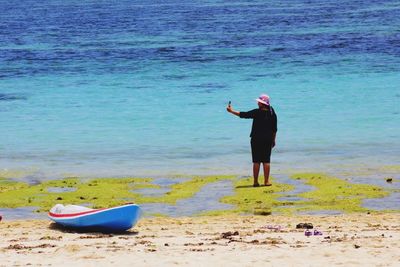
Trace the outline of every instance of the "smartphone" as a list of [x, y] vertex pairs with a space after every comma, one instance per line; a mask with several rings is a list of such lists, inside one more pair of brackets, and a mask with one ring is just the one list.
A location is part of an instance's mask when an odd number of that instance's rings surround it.
[[230, 106], [231, 105], [231, 101], [229, 101], [228, 105]]

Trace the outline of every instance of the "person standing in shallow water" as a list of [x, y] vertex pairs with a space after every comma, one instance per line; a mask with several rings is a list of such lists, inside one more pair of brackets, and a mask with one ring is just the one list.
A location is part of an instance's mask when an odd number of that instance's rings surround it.
[[268, 95], [262, 95], [256, 100], [259, 108], [244, 112], [235, 111], [232, 107], [230, 103], [228, 104], [227, 111], [241, 118], [249, 119], [253, 119], [251, 134], [250, 133], [253, 167], [254, 187], [259, 186], [258, 179], [261, 162], [263, 166], [264, 176], [264, 186], [271, 186], [269, 180], [271, 151], [275, 144], [277, 128], [277, 117], [275, 112], [270, 103], [270, 99]]

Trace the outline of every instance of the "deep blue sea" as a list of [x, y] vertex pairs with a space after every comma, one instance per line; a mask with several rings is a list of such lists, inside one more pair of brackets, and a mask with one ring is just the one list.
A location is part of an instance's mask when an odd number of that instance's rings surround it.
[[251, 121], [234, 117], [225, 110], [228, 100], [236, 110], [246, 111], [257, 107], [255, 100], [262, 92], [270, 95], [272, 104], [278, 115], [278, 136], [272, 159], [272, 173], [300, 170], [321, 170], [335, 173], [347, 169], [377, 169], [400, 164], [400, 2], [396, 0], [338, 0], [204, 1], [168, 1], [30, 0], [11, 1], [0, 0], [0, 170], [22, 170], [49, 178], [73, 174], [99, 176], [197, 174], [250, 174], [251, 160], [249, 140]]

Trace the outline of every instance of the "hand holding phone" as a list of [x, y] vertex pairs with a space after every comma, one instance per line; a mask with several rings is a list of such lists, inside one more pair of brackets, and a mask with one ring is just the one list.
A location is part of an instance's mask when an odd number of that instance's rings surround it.
[[229, 101], [228, 104], [227, 108], [226, 108], [228, 112], [231, 112], [232, 111], [231, 106], [231, 101]]

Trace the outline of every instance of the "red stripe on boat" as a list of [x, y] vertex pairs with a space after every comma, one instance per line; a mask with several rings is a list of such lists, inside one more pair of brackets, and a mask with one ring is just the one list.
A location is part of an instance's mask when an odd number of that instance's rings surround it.
[[71, 217], [78, 216], [82, 215], [89, 214], [100, 211], [105, 210], [107, 209], [105, 208], [101, 208], [103, 209], [96, 209], [88, 211], [76, 213], [66, 214], [57, 214], [50, 212], [49, 213], [50, 216], [55, 217]]

